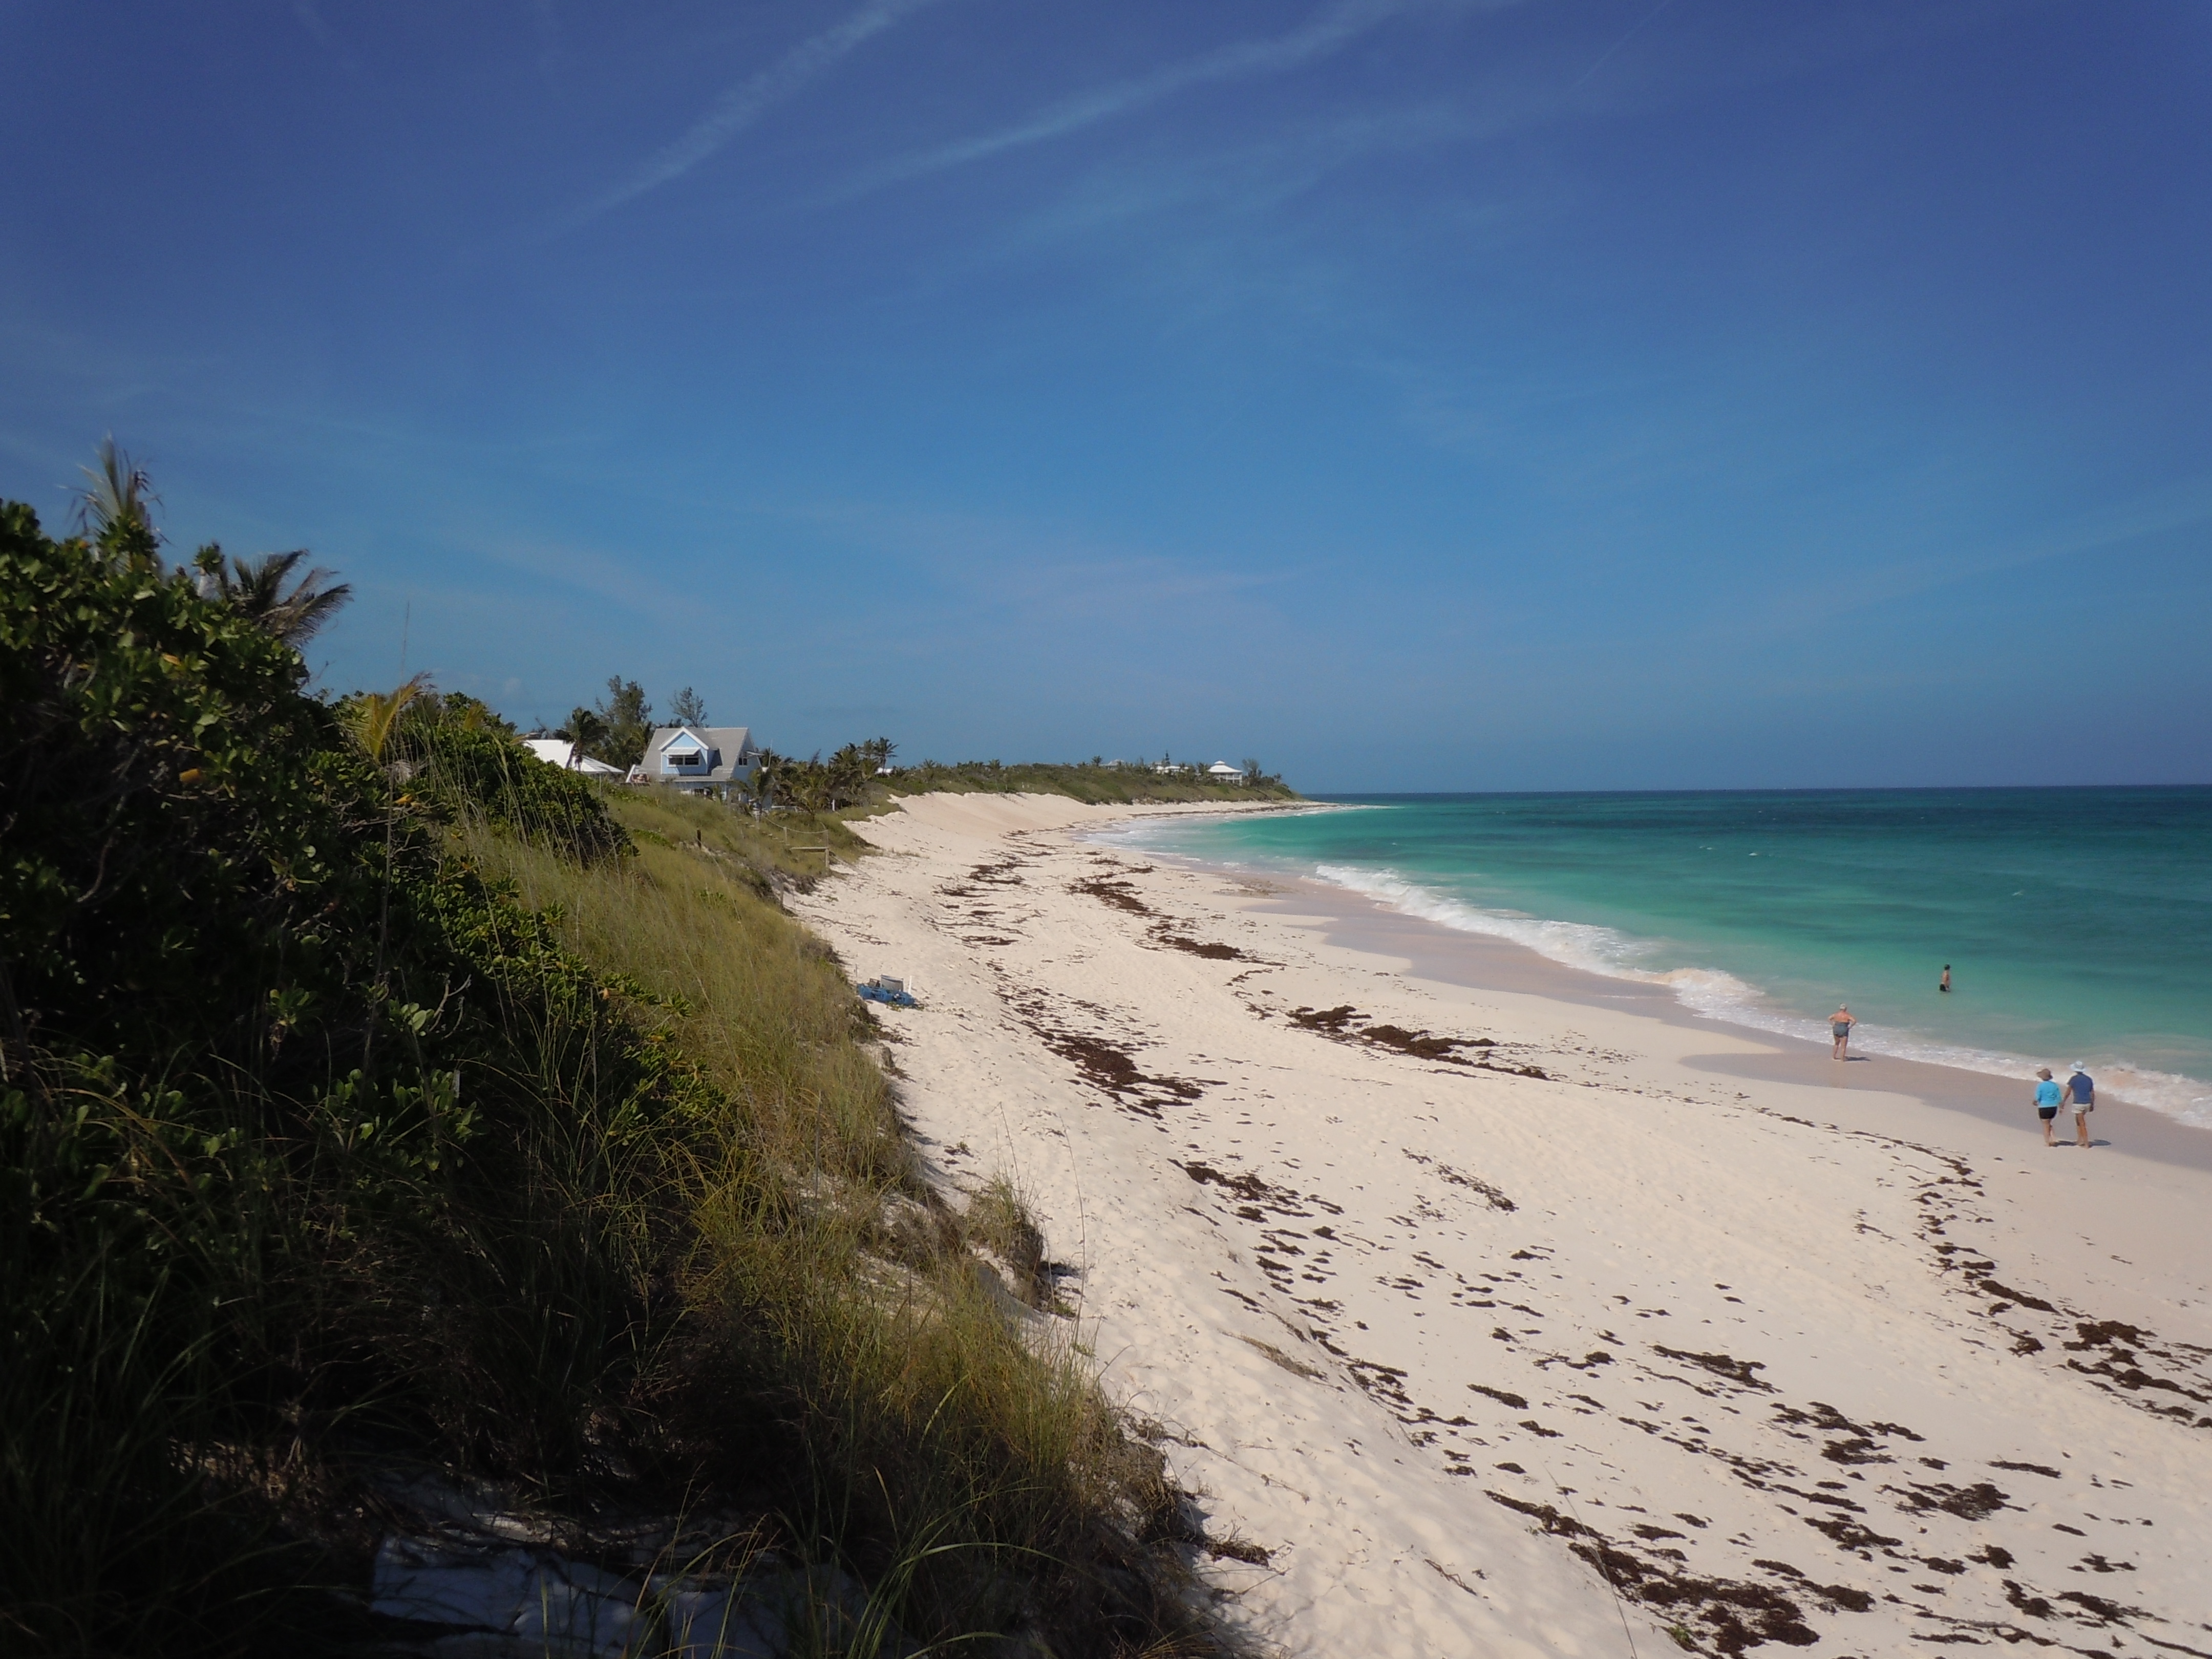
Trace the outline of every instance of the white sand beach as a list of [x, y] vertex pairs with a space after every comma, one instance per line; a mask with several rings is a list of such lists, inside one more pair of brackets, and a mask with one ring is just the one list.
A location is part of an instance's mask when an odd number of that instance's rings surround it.
[[924, 1006], [882, 1011], [908, 1113], [951, 1188], [1010, 1175], [1039, 1218], [1074, 1320], [1036, 1316], [1091, 1352], [1109, 1392], [1158, 1429], [1178, 1481], [1199, 1497], [1224, 1607], [1271, 1651], [1311, 1656], [1623, 1655], [1791, 1645], [1865, 1656], [2008, 1645], [2100, 1654], [2212, 1654], [2212, 1170], [2100, 1114], [2112, 1146], [2047, 1151], [2027, 1109], [2008, 1119], [1984, 1084], [1948, 1098], [1938, 1068], [1835, 1063], [1553, 968], [1526, 952], [1376, 915], [1365, 933], [1343, 896], [1167, 863], [1080, 837], [1128, 814], [1049, 797], [924, 796], [859, 828], [881, 851], [793, 904], [860, 975], [909, 975]]

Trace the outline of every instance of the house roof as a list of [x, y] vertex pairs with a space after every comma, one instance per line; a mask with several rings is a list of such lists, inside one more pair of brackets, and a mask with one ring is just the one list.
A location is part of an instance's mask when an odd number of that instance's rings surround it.
[[[690, 725], [655, 728], [646, 746], [641, 769], [648, 781], [673, 778], [717, 784], [728, 783], [760, 750], [751, 739], [749, 727]], [[706, 771], [664, 771], [661, 764], [662, 754], [680, 738], [687, 738], [720, 758]]]
[[570, 739], [557, 738], [529, 738], [520, 740], [538, 759], [547, 763], [592, 776], [622, 775], [622, 769], [581, 752]]

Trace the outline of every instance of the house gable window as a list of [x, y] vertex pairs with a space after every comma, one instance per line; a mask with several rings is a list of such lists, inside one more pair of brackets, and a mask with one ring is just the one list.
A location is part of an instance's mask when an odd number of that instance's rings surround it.
[[[710, 728], [681, 726], [657, 732], [658, 749], [648, 749], [646, 765], [653, 775], [670, 781], [698, 782], [720, 786], [755, 763], [757, 752], [743, 728]], [[724, 749], [722, 740], [732, 738], [738, 739], [733, 749]]]

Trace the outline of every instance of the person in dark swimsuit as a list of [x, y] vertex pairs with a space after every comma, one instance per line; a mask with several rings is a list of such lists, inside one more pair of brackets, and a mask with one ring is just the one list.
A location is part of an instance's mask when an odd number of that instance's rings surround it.
[[1837, 1060], [1847, 1060], [1849, 1037], [1856, 1021], [1844, 1004], [1829, 1019], [1833, 1046], [1832, 1057]]

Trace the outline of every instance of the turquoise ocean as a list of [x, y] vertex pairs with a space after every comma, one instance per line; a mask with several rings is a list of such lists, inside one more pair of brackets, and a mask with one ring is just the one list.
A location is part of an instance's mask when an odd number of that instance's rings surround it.
[[[1686, 1008], [1746, 1026], [1825, 1041], [1825, 1015], [1844, 1000], [1863, 1021], [1854, 1042], [1866, 1050], [2023, 1078], [2036, 1066], [2087, 1062], [2103, 1091], [2212, 1128], [2212, 787], [2066, 789], [1405, 795], [1333, 798], [1320, 809], [1258, 817], [1143, 821], [1124, 837], [1165, 854], [1328, 882], [1444, 927], [1515, 940], [1563, 963], [1606, 975], [1667, 986]], [[1936, 989], [1946, 963], [1955, 989]]]

